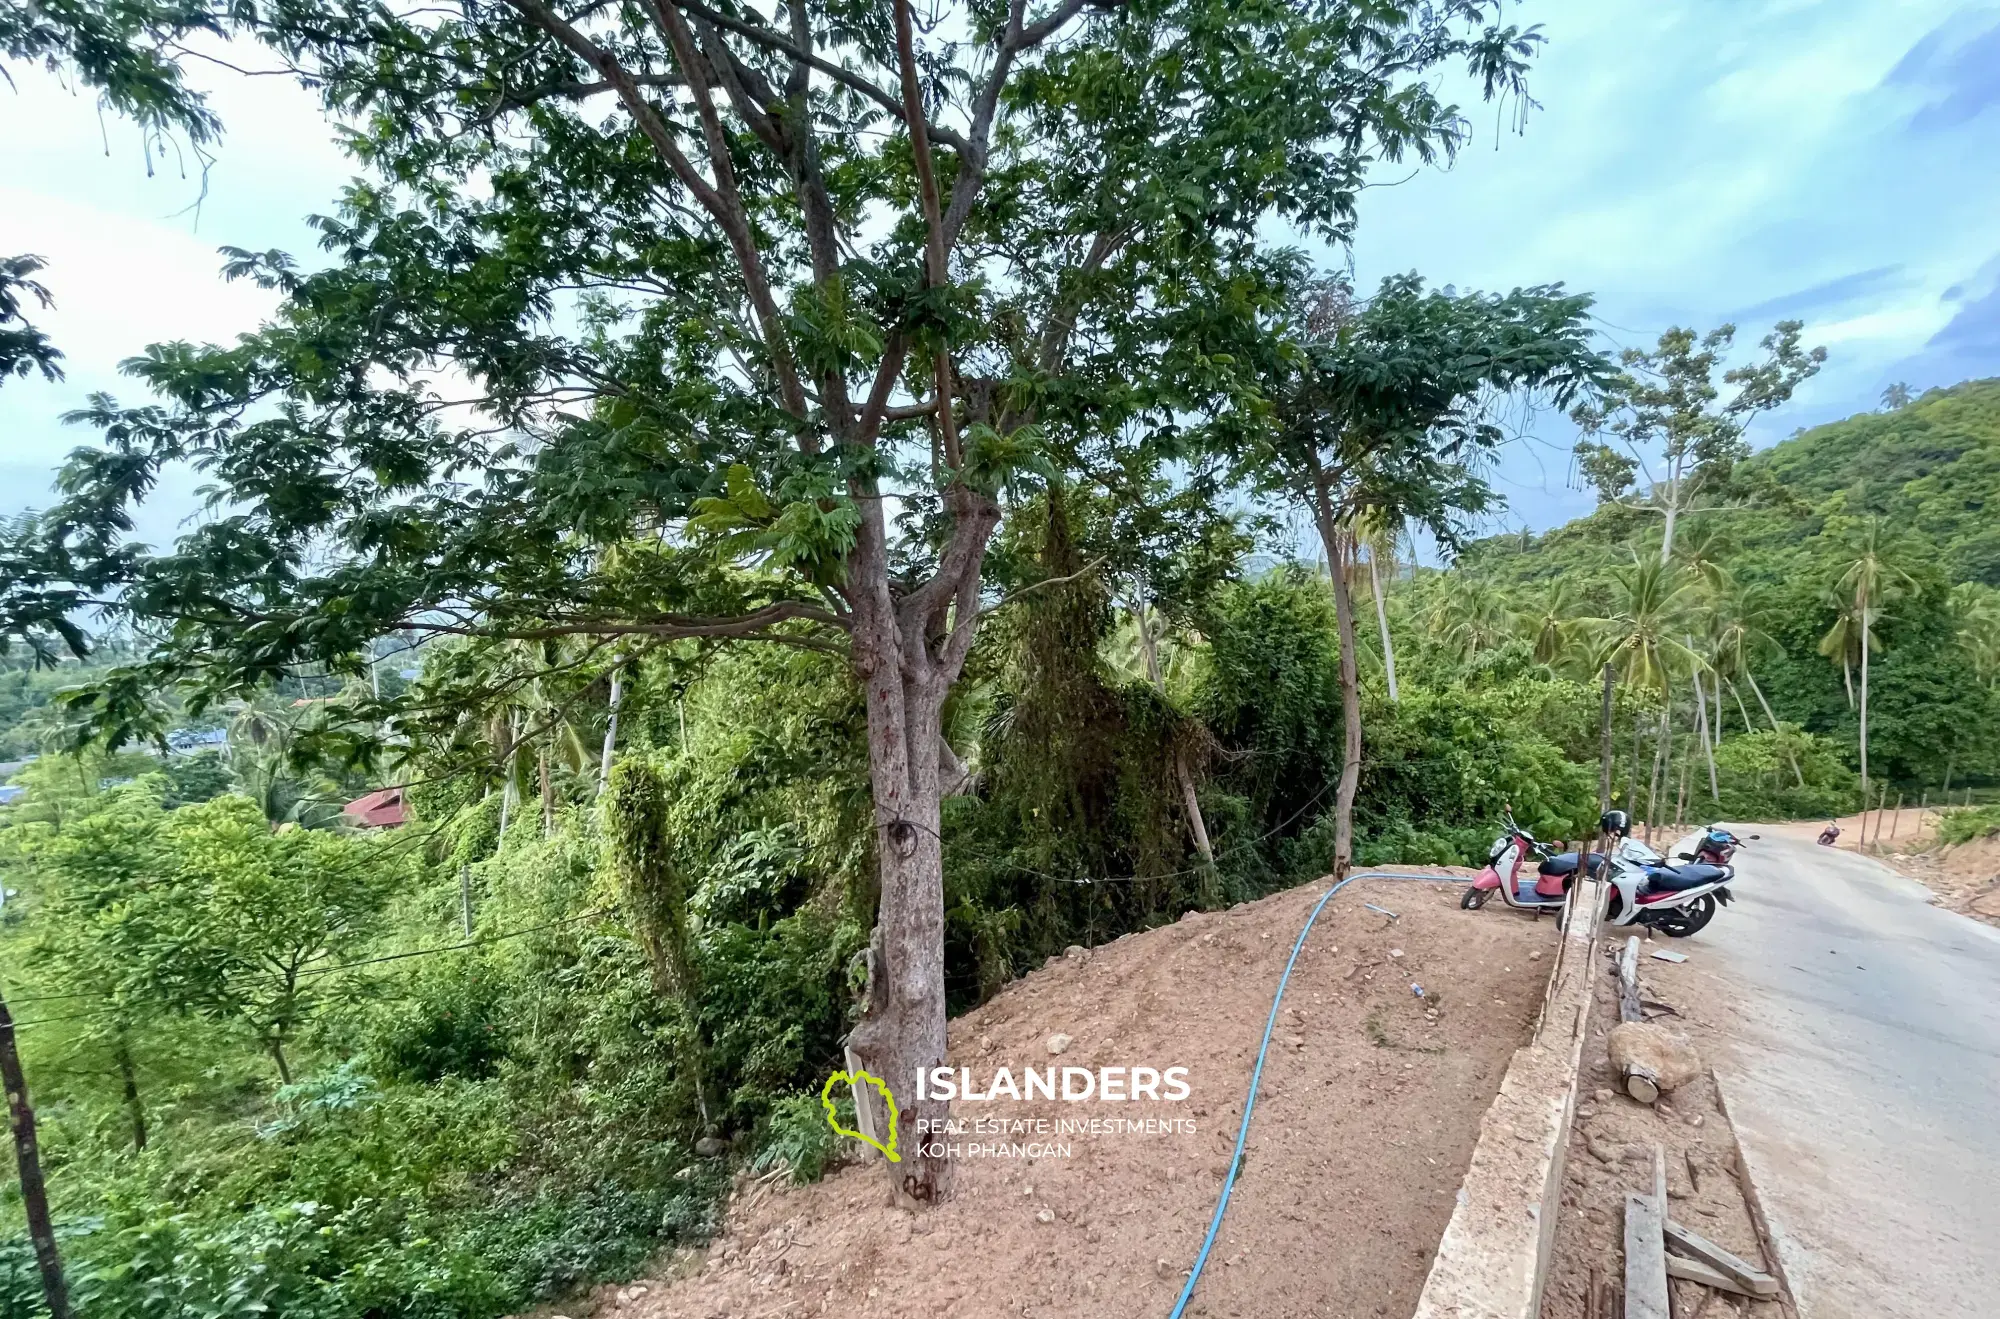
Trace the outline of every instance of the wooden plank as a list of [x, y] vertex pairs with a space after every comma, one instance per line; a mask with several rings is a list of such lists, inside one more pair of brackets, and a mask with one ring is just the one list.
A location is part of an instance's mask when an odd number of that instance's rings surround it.
[[1776, 1297], [1781, 1287], [1775, 1277], [1676, 1222], [1669, 1220], [1663, 1224], [1664, 1241], [1679, 1252], [1703, 1263], [1732, 1278], [1745, 1294], [1760, 1298]]
[[1670, 1278], [1695, 1282], [1714, 1289], [1746, 1296], [1753, 1296], [1733, 1278], [1701, 1262], [1669, 1254], [1666, 1258], [1666, 1270]]
[[1626, 1198], [1625, 1223], [1625, 1287], [1624, 1319], [1670, 1319], [1669, 1287], [1663, 1240], [1664, 1212], [1652, 1197], [1628, 1194]]

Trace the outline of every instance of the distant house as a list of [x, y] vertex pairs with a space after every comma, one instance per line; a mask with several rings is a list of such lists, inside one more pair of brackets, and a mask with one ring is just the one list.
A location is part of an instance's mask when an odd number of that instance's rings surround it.
[[226, 729], [216, 728], [201, 730], [178, 730], [167, 734], [168, 749], [174, 754], [189, 755], [208, 750], [226, 750], [228, 746], [228, 734]]
[[402, 826], [407, 819], [403, 788], [393, 787], [371, 792], [346, 804], [342, 813], [352, 823], [361, 827], [378, 828], [392, 828]]

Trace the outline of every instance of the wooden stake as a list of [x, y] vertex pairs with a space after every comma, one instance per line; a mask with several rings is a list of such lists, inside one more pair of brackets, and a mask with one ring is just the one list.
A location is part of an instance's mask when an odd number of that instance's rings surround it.
[[1671, 1319], [1668, 1279], [1664, 1249], [1664, 1209], [1653, 1196], [1627, 1195], [1626, 1200], [1624, 1244], [1625, 1248], [1625, 1299], [1623, 1319]]
[[1897, 805], [1895, 809], [1897, 815], [1891, 820], [1890, 836], [1891, 842], [1896, 838], [1900, 822], [1900, 816], [1904, 801], [1904, 794], [1899, 792]]
[[1731, 1290], [1761, 1299], [1776, 1296], [1780, 1290], [1778, 1281], [1775, 1277], [1669, 1218], [1663, 1224], [1664, 1241], [1672, 1244], [1677, 1253], [1691, 1258], [1729, 1278], [1733, 1284]]

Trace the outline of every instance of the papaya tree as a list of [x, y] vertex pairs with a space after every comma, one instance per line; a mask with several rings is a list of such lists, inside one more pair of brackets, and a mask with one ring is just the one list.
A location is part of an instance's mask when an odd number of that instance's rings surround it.
[[[345, 0], [230, 10], [277, 60], [316, 87], [369, 174], [319, 221], [324, 267], [308, 274], [286, 254], [232, 251], [226, 270], [283, 292], [275, 320], [230, 347], [158, 344], [129, 368], [159, 400], [87, 409], [104, 441], [70, 461], [62, 501], [0, 557], [0, 632], [81, 649], [81, 610], [146, 620], [151, 651], [77, 706], [109, 738], [149, 733], [141, 694], [171, 681], [195, 710], [317, 664], [353, 674], [378, 636], [554, 641], [573, 672], [689, 642], [788, 645], [838, 653], [865, 694], [880, 887], [865, 1002], [849, 1048], [893, 1089], [906, 1122], [944, 1117], [913, 1084], [945, 1051], [939, 716], [992, 599], [982, 566], [1013, 493], [1141, 432], [1251, 408], [1256, 381], [1227, 343], [1264, 309], [1262, 236], [1274, 225], [1335, 245], [1348, 239], [1364, 175], [1378, 159], [1448, 155], [1468, 130], [1431, 73], [1463, 65], [1488, 96], [1516, 95], [1538, 37], [1503, 23], [1501, 1], [962, 0], [928, 7], [727, 0], [470, 0], [446, 13]], [[492, 688], [427, 682], [330, 734], [356, 761], [437, 724], [456, 725]], [[124, 543], [133, 510], [169, 464], [192, 465], [215, 489], [213, 516], [159, 553]], [[922, 1203], [947, 1193], [949, 1163], [913, 1146], [889, 1171], [898, 1195]]]

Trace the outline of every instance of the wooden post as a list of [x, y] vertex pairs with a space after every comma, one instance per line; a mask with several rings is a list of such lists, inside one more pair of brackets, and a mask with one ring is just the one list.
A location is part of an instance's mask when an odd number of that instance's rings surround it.
[[1904, 793], [1899, 792], [1895, 818], [1891, 820], [1890, 835], [1891, 842], [1895, 840], [1900, 825], [1900, 815], [1904, 801]]
[[71, 1319], [66, 1282], [51, 1223], [40, 1162], [35, 1119], [15, 1045], [15, 1027], [4, 1000], [0, 997], [0, 1086], [4, 1086], [15, 1150], [24, 1216], [41, 1276], [45, 1302], [51, 1319]]

